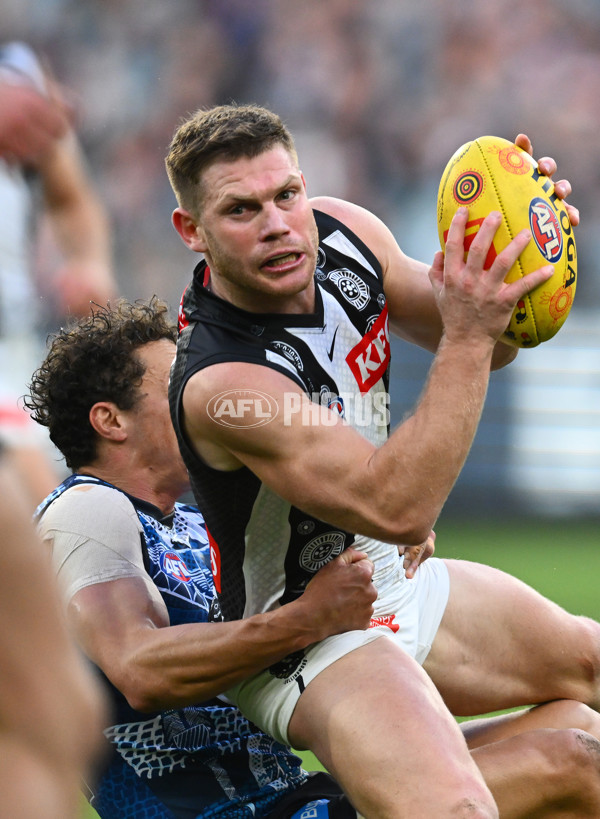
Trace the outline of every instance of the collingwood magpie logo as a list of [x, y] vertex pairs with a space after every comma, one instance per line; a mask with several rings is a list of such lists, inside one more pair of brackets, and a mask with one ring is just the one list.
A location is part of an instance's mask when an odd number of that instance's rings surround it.
[[344, 550], [345, 538], [344, 533], [333, 531], [318, 536], [309, 542], [302, 550], [299, 557], [299, 562], [303, 569], [312, 572], [316, 572], [332, 559], [338, 555]]
[[337, 286], [344, 298], [358, 310], [363, 310], [369, 302], [370, 294], [370, 290], [368, 286], [357, 274], [350, 270], [345, 268], [341, 268], [330, 272], [329, 277], [332, 282]]
[[302, 649], [289, 655], [282, 660], [269, 667], [269, 673], [274, 677], [285, 680], [285, 684], [292, 682], [299, 677], [306, 666], [308, 661]]

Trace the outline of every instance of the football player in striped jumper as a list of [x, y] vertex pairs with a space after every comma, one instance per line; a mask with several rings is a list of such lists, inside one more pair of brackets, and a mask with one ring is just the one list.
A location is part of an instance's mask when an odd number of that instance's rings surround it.
[[[228, 693], [254, 722], [283, 742], [314, 751], [365, 816], [497, 816], [497, 809], [452, 717], [566, 697], [599, 706], [600, 629], [583, 618], [573, 618], [520, 582], [487, 566], [429, 558], [408, 578], [397, 552], [426, 543], [465, 460], [478, 425], [491, 369], [509, 363], [517, 351], [498, 342], [519, 299], [552, 275], [547, 266], [509, 284], [503, 279], [532, 237], [523, 230], [483, 268], [501, 216], [489, 213], [464, 259], [467, 208], [459, 208], [450, 228], [445, 256], [439, 251], [430, 266], [406, 257], [383, 222], [360, 206], [329, 197], [309, 198], [291, 134], [276, 114], [258, 106], [225, 105], [198, 111], [176, 129], [165, 163], [178, 202], [172, 222], [187, 247], [203, 256], [181, 301], [178, 352], [171, 379], [171, 412], [196, 499], [206, 516], [220, 601], [226, 620], [268, 611], [299, 597], [316, 570], [351, 546], [369, 554], [378, 594], [371, 630], [334, 635], [232, 688]], [[436, 353], [423, 392], [412, 414], [390, 434], [387, 407], [391, 331]], [[410, 775], [398, 777], [396, 761], [410, 758]], [[553, 159], [543, 159], [539, 167], [549, 175], [557, 169]], [[569, 182], [556, 182], [558, 196], [569, 195]], [[519, 146], [532, 150], [528, 137], [519, 134]], [[568, 208], [574, 224], [578, 211]]]

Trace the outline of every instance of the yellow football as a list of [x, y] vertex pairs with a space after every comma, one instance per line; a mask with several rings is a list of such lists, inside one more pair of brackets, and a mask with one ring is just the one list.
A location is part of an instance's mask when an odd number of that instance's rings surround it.
[[485, 269], [489, 268], [500, 251], [524, 228], [531, 229], [532, 239], [504, 280], [510, 282], [549, 263], [555, 267], [551, 278], [528, 294], [517, 304], [502, 340], [517, 347], [533, 347], [553, 337], [567, 318], [575, 296], [577, 273], [577, 256], [573, 229], [563, 202], [555, 195], [553, 182], [539, 173], [537, 164], [528, 153], [505, 139], [491, 136], [483, 136], [460, 147], [450, 159], [443, 173], [439, 186], [437, 208], [438, 233], [443, 251], [452, 218], [458, 207], [467, 206], [469, 213], [465, 238], [465, 256], [485, 216], [493, 210], [500, 211], [503, 217], [486, 260]]

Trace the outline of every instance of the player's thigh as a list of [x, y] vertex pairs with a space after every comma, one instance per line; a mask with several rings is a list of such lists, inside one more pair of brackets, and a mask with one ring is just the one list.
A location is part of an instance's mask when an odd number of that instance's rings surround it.
[[460, 729], [445, 706], [437, 690], [419, 664], [389, 638], [379, 638], [345, 655], [321, 672], [309, 683], [299, 699], [290, 722], [289, 736], [294, 747], [309, 747], [340, 783], [358, 809], [366, 815], [384, 816], [381, 806], [406, 811], [389, 815], [417, 815], [409, 811], [423, 808], [423, 799], [431, 800], [430, 813], [424, 810], [423, 815], [444, 815], [441, 805], [456, 804], [465, 796], [491, 805], [487, 788], [469, 753]]
[[451, 711], [456, 714], [477, 714], [512, 706], [568, 697], [589, 703], [595, 696], [600, 658], [600, 626], [589, 619], [572, 615], [518, 579], [492, 567], [467, 561], [447, 560], [451, 589], [448, 603], [437, 634], [424, 666], [443, 696]]
[[576, 729], [543, 729], [528, 732], [497, 742], [493, 742], [473, 751], [472, 755], [483, 775], [497, 803], [502, 819], [533, 819], [567, 817], [600, 817], [600, 742], [584, 732]]

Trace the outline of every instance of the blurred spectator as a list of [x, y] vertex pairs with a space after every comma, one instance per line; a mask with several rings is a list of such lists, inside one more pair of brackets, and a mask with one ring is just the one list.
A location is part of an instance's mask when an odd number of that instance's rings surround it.
[[[32, 510], [56, 482], [57, 472], [51, 460], [50, 449], [19, 403], [31, 375], [43, 356], [43, 322], [49, 315], [55, 318], [68, 313], [79, 315], [88, 313], [91, 300], [103, 303], [117, 293], [112, 273], [110, 232], [107, 216], [92, 186], [72, 124], [72, 111], [62, 91], [29, 47], [21, 42], [11, 42], [0, 48], [0, 202], [3, 216], [0, 225], [0, 436], [7, 446], [7, 456], [21, 475], [30, 493]], [[33, 268], [33, 247], [45, 222], [52, 231], [54, 246], [46, 244], [43, 264], [37, 268], [44, 278], [36, 281]], [[40, 294], [51, 309], [42, 312]]]

